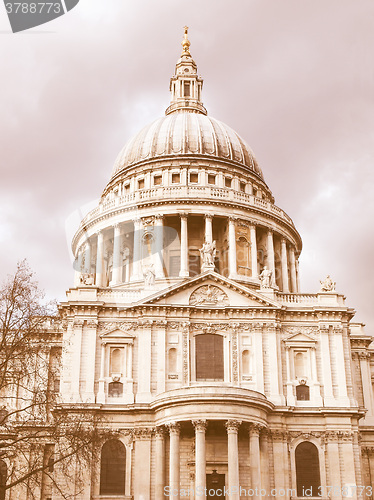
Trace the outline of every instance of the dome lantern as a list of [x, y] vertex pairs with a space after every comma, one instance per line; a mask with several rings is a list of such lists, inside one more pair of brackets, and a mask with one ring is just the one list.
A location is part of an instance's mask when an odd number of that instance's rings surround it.
[[174, 76], [170, 79], [171, 102], [166, 111], [166, 115], [183, 110], [200, 113], [206, 115], [207, 112], [201, 100], [201, 92], [203, 84], [203, 80], [197, 75], [197, 66], [195, 62], [192, 58], [189, 50], [190, 44], [188, 37], [188, 27], [184, 27], [184, 37], [182, 43], [183, 50], [180, 58], [177, 62]]

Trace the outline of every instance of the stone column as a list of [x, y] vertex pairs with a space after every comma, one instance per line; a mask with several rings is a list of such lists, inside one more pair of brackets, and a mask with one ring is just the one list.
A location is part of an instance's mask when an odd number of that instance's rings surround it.
[[74, 271], [75, 269], [74, 278], [74, 282], [75, 286], [80, 286], [81, 282], [82, 262], [82, 254], [80, 250], [78, 248], [76, 257], [74, 263]]
[[73, 402], [81, 402], [80, 389], [80, 375], [81, 361], [82, 341], [84, 320], [74, 320], [73, 331], [73, 336], [72, 357], [71, 378], [72, 382], [71, 387], [71, 391], [73, 395]]
[[170, 490], [176, 490], [177, 495], [172, 494], [175, 500], [180, 500], [180, 434], [180, 423], [171, 423], [168, 425], [170, 436], [170, 451], [169, 480]]
[[333, 488], [331, 492], [331, 498], [334, 500], [335, 498], [340, 499], [339, 488], [342, 483], [341, 478], [340, 459], [339, 454], [338, 435], [336, 431], [326, 432], [325, 437], [327, 441], [327, 453], [329, 466], [330, 476], [330, 485], [337, 485], [337, 488]]
[[155, 220], [155, 272], [156, 278], [164, 278], [164, 262], [163, 251], [164, 245], [163, 238], [164, 240], [163, 225], [163, 215], [156, 215]]
[[288, 272], [287, 253], [287, 249], [286, 240], [282, 237], [281, 244], [281, 256], [282, 278], [282, 291], [286, 293], [289, 293]]
[[239, 500], [239, 466], [238, 443], [238, 430], [241, 424], [241, 421], [233, 420], [229, 420], [225, 423], [226, 427], [228, 436], [228, 478], [229, 500]]
[[96, 278], [95, 282], [96, 286], [100, 287], [103, 286], [105, 270], [104, 267], [104, 236], [102, 231], [98, 231], [100, 232], [97, 232], [97, 247], [96, 270]]
[[236, 242], [236, 238], [235, 219], [231, 217], [229, 219], [229, 276], [231, 278], [235, 278], [237, 275], [237, 263]]
[[267, 494], [270, 490], [270, 477], [269, 470], [270, 466], [269, 461], [269, 444], [268, 440], [269, 434], [268, 429], [262, 428], [260, 436], [260, 459], [261, 481], [261, 487], [266, 490]]
[[295, 248], [292, 246], [290, 249], [289, 258], [290, 256], [290, 264], [291, 284], [291, 292], [293, 293], [297, 293], [297, 286], [296, 267], [295, 252]]
[[203, 491], [200, 494], [196, 493], [197, 498], [206, 498], [205, 492], [206, 484], [206, 450], [205, 435], [207, 426], [207, 422], [204, 420], [191, 421], [195, 428], [195, 488], [199, 488]]
[[99, 388], [97, 396], [97, 403], [105, 404], [105, 351], [105, 342], [102, 342], [101, 347], [101, 356], [100, 369]]
[[205, 242], [210, 243], [214, 242], [213, 241], [212, 224], [212, 216], [210, 215], [205, 215]]
[[373, 400], [373, 395], [371, 379], [370, 362], [370, 354], [364, 351], [360, 351], [358, 355], [359, 359], [363, 391], [364, 405], [367, 409], [367, 414], [365, 415], [365, 419], [374, 415]]
[[91, 241], [87, 240], [85, 245], [84, 264], [84, 272], [87, 273], [91, 273], [91, 247], [90, 242]]
[[163, 427], [156, 427], [155, 444], [155, 500], [164, 500], [165, 498], [164, 494], [165, 480], [165, 431]]
[[252, 278], [258, 278], [258, 274], [257, 255], [257, 248], [256, 231], [256, 227], [257, 226], [254, 225], [250, 226], [250, 233], [251, 255], [251, 262], [252, 274]]
[[272, 276], [270, 281], [270, 285], [272, 286], [276, 284], [275, 277], [275, 266], [274, 249], [273, 232], [269, 228], [267, 236], [267, 266], [270, 271], [272, 271]]
[[141, 219], [134, 219], [134, 227], [133, 250], [133, 257], [132, 266], [131, 281], [138, 281], [142, 279], [140, 266], [141, 262], [141, 234], [142, 224]]
[[152, 430], [149, 428], [135, 428], [134, 433], [135, 442], [134, 465], [134, 470], [135, 470], [133, 490], [135, 499], [150, 499], [151, 479], [151, 448]]
[[122, 274], [121, 251], [121, 229], [119, 224], [114, 224], [114, 232], [113, 255], [113, 263], [112, 284], [117, 285], [121, 283]]
[[188, 233], [187, 218], [187, 214], [180, 214], [181, 224], [181, 241], [180, 266], [180, 270], [179, 277], [189, 277], [188, 262]]
[[[251, 424], [249, 430], [250, 456], [250, 466], [251, 484], [251, 488], [258, 491], [258, 493], [261, 488], [261, 476], [260, 453], [260, 444], [259, 439], [261, 426], [255, 424]], [[252, 498], [259, 498], [260, 496], [255, 494]]]

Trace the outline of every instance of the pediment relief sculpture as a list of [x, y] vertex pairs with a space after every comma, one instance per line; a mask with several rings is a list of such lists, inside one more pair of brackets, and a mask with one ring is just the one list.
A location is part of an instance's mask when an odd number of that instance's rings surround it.
[[225, 306], [229, 305], [229, 299], [227, 295], [223, 290], [216, 286], [212, 285], [205, 285], [198, 288], [192, 293], [190, 297], [189, 304], [195, 306]]

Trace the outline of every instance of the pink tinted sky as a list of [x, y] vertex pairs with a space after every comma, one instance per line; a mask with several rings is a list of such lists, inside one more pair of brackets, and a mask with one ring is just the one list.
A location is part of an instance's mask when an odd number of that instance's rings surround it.
[[304, 247], [301, 259], [302, 292], [317, 292], [320, 280], [329, 272], [337, 283], [337, 290], [347, 296], [347, 303], [358, 310], [356, 319], [367, 323], [369, 332], [374, 332], [374, 268], [373, 264], [374, 242], [374, 3], [370, 0], [324, 0], [234, 0], [174, 1], [80, 0], [78, 6], [65, 16], [46, 25], [15, 35], [10, 32], [5, 10], [0, 7], [0, 57], [2, 62], [0, 103], [1, 177], [0, 248], [1, 278], [14, 271], [18, 259], [27, 258], [48, 296], [63, 299], [65, 291], [73, 282], [70, 248], [70, 239], [79, 210], [99, 197], [109, 177], [116, 155], [129, 138], [144, 125], [162, 115], [169, 101], [168, 84], [181, 49], [182, 26], [190, 26], [191, 52], [205, 81], [203, 99], [210, 114], [228, 124], [247, 140], [254, 151], [278, 205], [292, 217], [303, 239]]

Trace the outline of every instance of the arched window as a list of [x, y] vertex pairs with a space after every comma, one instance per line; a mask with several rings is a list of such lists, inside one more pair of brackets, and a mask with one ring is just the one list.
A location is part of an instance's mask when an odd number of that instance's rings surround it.
[[122, 353], [120, 348], [116, 348], [111, 350], [110, 357], [110, 374], [114, 373], [118, 374], [122, 373], [122, 358]]
[[296, 387], [296, 399], [299, 401], [309, 401], [310, 399], [310, 393], [309, 386], [305, 385], [306, 384], [301, 384]]
[[201, 335], [197, 335], [195, 339], [196, 359], [196, 380], [224, 380], [224, 367], [223, 344], [223, 338], [221, 335], [209, 334], [205, 334]]
[[312, 443], [307, 441], [301, 443], [296, 447], [295, 454], [296, 468], [297, 490], [297, 497], [303, 497], [308, 496], [317, 497], [320, 493], [319, 488], [321, 484], [320, 481], [320, 475], [318, 451], [317, 447]]
[[2, 460], [0, 460], [0, 500], [5, 500], [5, 489], [7, 478], [7, 468], [6, 463]]
[[100, 495], [125, 495], [125, 480], [126, 458], [126, 448], [119, 440], [113, 439], [108, 441], [103, 445], [101, 453], [100, 485]]
[[250, 355], [249, 350], [245, 349], [247, 350], [243, 350], [242, 355], [242, 374], [244, 375], [248, 375], [250, 372]]
[[147, 259], [148, 258], [153, 254], [153, 250], [154, 238], [152, 234], [148, 233], [146, 233], [143, 237], [143, 243], [142, 256], [143, 260]]
[[177, 373], [177, 351], [175, 348], [171, 348], [168, 353], [168, 370], [170, 374], [174, 374]]

